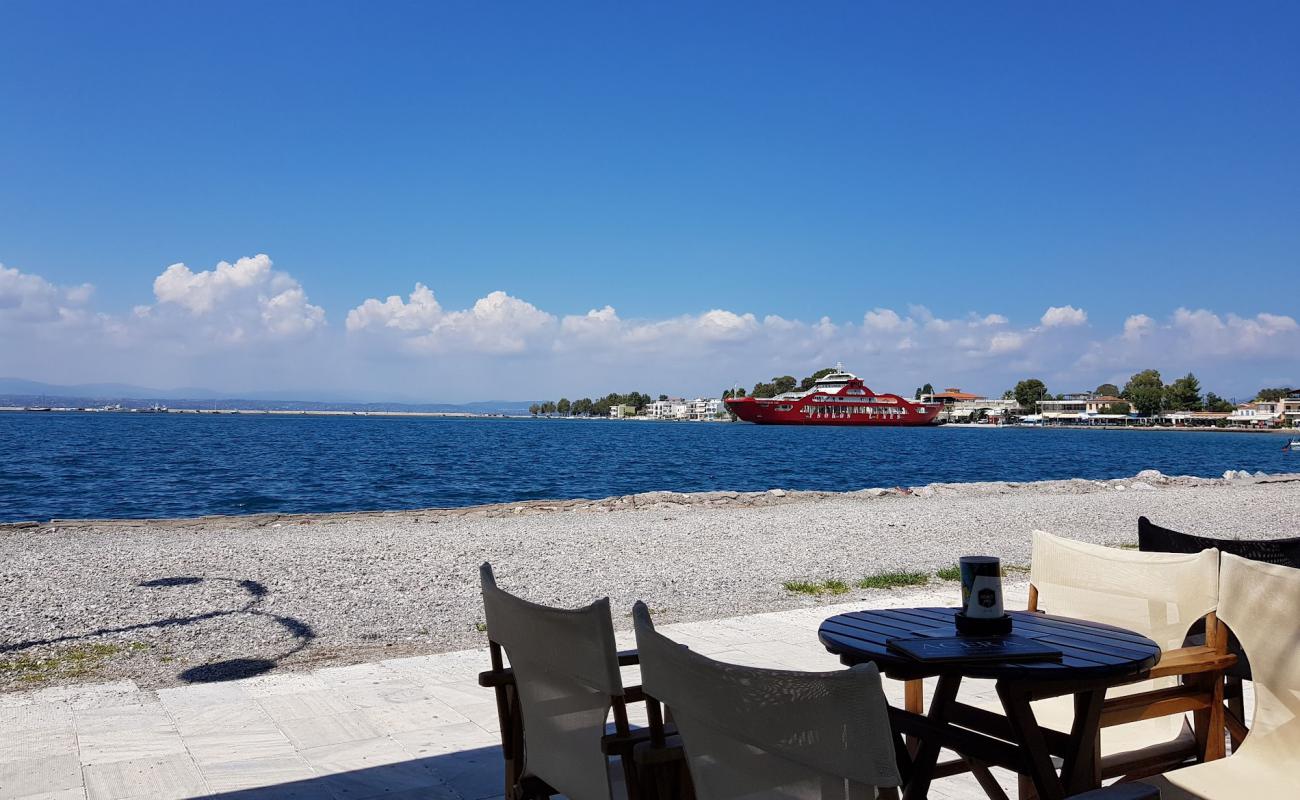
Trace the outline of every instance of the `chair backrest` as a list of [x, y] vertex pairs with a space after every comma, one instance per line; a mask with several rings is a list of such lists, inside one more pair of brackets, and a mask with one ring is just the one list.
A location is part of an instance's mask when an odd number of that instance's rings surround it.
[[1034, 530], [1030, 581], [1037, 591], [1040, 609], [1049, 613], [1083, 618], [1122, 627], [1146, 635], [1166, 650], [1180, 647], [1188, 630], [1193, 623], [1216, 609], [1218, 601], [1218, 551], [1210, 549], [1193, 554], [1152, 553], [1118, 549], [1073, 540]]
[[1254, 679], [1255, 709], [1250, 734], [1233, 758], [1246, 755], [1268, 759], [1270, 763], [1294, 775], [1300, 768], [1300, 569], [1262, 563], [1225, 553], [1222, 560], [1220, 617], [1238, 637], [1250, 659]]
[[1256, 539], [1248, 540], [1215, 538], [1184, 533], [1156, 525], [1143, 516], [1138, 521], [1139, 550], [1149, 552], [1194, 553], [1211, 548], [1243, 558], [1300, 569], [1300, 537], [1276, 539]]
[[603, 598], [586, 607], [573, 610], [552, 608], [525, 601], [498, 588], [489, 563], [479, 568], [489, 640], [503, 648], [513, 670], [523, 722], [525, 753], [524, 774], [537, 776], [573, 800], [607, 800], [611, 796], [606, 756], [601, 751], [601, 741], [613, 699], [623, 694], [608, 598]]
[[697, 797], [701, 800], [778, 797], [787, 799], [870, 800], [878, 787], [895, 787], [901, 784], [884, 693], [874, 664], [835, 672], [809, 673], [759, 669], [718, 662], [695, 653], [656, 632], [644, 603], [635, 604], [633, 614], [645, 694], [668, 705], [680, 735]]

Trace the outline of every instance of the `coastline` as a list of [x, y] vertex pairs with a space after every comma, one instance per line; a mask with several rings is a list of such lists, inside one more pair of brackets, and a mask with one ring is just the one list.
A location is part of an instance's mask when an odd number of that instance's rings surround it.
[[933, 573], [967, 552], [998, 555], [1012, 568], [1029, 563], [1029, 531], [1038, 527], [1105, 545], [1134, 544], [1138, 515], [1187, 531], [1250, 537], [1300, 530], [1300, 474], [1221, 479], [1171, 477], [1148, 471], [1127, 479], [931, 485], [846, 492], [654, 492], [595, 500], [549, 501], [415, 511], [199, 518], [178, 520], [83, 520], [0, 526], [0, 583], [6, 586], [7, 615], [0, 621], [0, 692], [77, 682], [129, 678], [149, 687], [175, 685], [190, 671], [239, 659], [264, 659], [280, 671], [482, 646], [477, 566], [491, 560], [502, 585], [539, 602], [571, 607], [608, 595], [615, 609], [615, 627], [626, 629], [631, 602], [644, 598], [666, 622], [698, 620], [880, 597], [877, 588], [815, 598], [783, 589], [785, 580], [855, 580], [881, 572], [927, 572], [932, 587], [949, 590]]

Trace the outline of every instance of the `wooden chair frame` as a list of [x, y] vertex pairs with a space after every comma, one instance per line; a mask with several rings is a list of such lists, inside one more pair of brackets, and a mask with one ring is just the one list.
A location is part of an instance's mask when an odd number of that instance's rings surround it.
[[[1183, 685], [1107, 699], [1102, 705], [1100, 728], [1192, 711], [1195, 736], [1195, 748], [1173, 748], [1138, 757], [1123, 752], [1100, 758], [1100, 740], [1096, 745], [1098, 752], [1097, 765], [1102, 779], [1123, 776], [1127, 780], [1155, 775], [1191, 761], [1209, 761], [1225, 757], [1225, 728], [1230, 724], [1224, 712], [1224, 671], [1236, 663], [1236, 656], [1228, 652], [1228, 631], [1213, 611], [1206, 616], [1206, 645], [1164, 651], [1160, 660], [1151, 670], [1130, 682], [1178, 675]], [[959, 758], [939, 765], [935, 776], [972, 772], [991, 797], [1001, 795], [990, 790], [997, 785], [986, 765]], [[905, 710], [918, 714], [925, 714], [923, 683], [918, 679], [905, 681]], [[1030, 584], [1027, 610], [1038, 613], [1038, 588]], [[1021, 778], [1021, 797], [1032, 797], [1032, 787]], [[918, 744], [909, 737], [908, 746], [914, 750]]]
[[[504, 766], [505, 797], [514, 800], [552, 796], [559, 793], [537, 777], [523, 775], [525, 761], [523, 723], [513, 670], [504, 665], [503, 649], [498, 643], [489, 641], [491, 669], [479, 674], [478, 681], [480, 686], [494, 689], [499, 720]], [[632, 730], [627, 715], [627, 705], [647, 700], [640, 686], [625, 686], [623, 695], [610, 696], [616, 732], [603, 736], [601, 743], [602, 752], [609, 756], [618, 757], [623, 767], [629, 800], [639, 800], [640, 778], [633, 754], [636, 746], [650, 740], [651, 729]], [[617, 653], [619, 667], [638, 665], [639, 659], [635, 649]]]

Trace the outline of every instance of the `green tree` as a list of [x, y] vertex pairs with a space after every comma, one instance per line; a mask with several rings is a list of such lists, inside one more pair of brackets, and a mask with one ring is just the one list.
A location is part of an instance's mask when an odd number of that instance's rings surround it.
[[1258, 401], [1273, 402], [1280, 400], [1285, 397], [1290, 392], [1290, 388], [1266, 388], [1260, 390], [1256, 398]]
[[571, 412], [571, 402], [566, 398], [561, 398], [556, 405], [557, 412], [564, 415], [569, 415]]
[[836, 371], [832, 368], [824, 368], [816, 371], [809, 376], [804, 378], [799, 385], [800, 391], [806, 391], [812, 388], [818, 380], [827, 375]]
[[1120, 390], [1115, 384], [1107, 383], [1103, 383], [1096, 388], [1095, 393], [1096, 396], [1114, 397], [1119, 395]]
[[1204, 405], [1206, 411], [1219, 412], [1230, 412], [1234, 410], [1235, 406], [1230, 402], [1220, 397], [1212, 392], [1207, 392]]
[[1121, 415], [1126, 415], [1130, 413], [1131, 407], [1128, 403], [1124, 402], [1109, 403], [1103, 408], [1102, 413], [1106, 414]]
[[658, 401], [667, 401], [669, 397], [665, 394], [661, 394], [659, 395], [658, 396]]
[[932, 395], [935, 390], [931, 383], [927, 383], [922, 386], [921, 391], [922, 395]]
[[1146, 416], [1153, 416], [1160, 413], [1165, 399], [1165, 390], [1159, 371], [1152, 369], [1148, 369], [1135, 374], [1130, 378], [1120, 396], [1128, 401], [1137, 412]]
[[1013, 389], [1009, 389], [1004, 391], [1001, 399], [1006, 400], [1011, 400], [1015, 399], [1015, 394]]
[[793, 390], [797, 383], [794, 376], [784, 376], [774, 377], [769, 383], [759, 383], [755, 385], [751, 393], [752, 397], [767, 398], [774, 397], [785, 392]]
[[1201, 410], [1202, 406], [1201, 389], [1198, 379], [1191, 372], [1185, 376], [1177, 379], [1166, 388], [1165, 405], [1167, 409], [1178, 411], [1192, 411]]
[[[722, 395], [723, 399], [733, 398], [741, 398], [746, 396], [746, 390], [743, 388], [726, 389]], [[663, 399], [667, 400], [666, 395]]]
[[535, 403], [530, 405], [528, 409], [530, 414], [534, 416], [538, 415], [540, 412], [540, 406]]
[[1011, 392], [1020, 407], [1033, 412], [1037, 412], [1039, 400], [1047, 395], [1046, 386], [1041, 380], [1034, 378], [1019, 381]]

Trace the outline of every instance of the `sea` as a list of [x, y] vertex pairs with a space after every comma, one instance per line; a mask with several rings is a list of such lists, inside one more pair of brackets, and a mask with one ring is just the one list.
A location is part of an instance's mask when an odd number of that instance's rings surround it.
[[1279, 436], [1205, 432], [1007, 428], [992, 430], [947, 426], [919, 428], [853, 428], [758, 426], [749, 424], [554, 419], [21, 412], [0, 413], [0, 521], [47, 520], [53, 518], [146, 518], [275, 512], [306, 513], [451, 507], [541, 499], [596, 498], [654, 490], [682, 491], [796, 489], [839, 491], [950, 482], [1125, 478], [1147, 468], [1173, 475], [1220, 476], [1226, 470], [1300, 472], [1300, 453], [1283, 452]]

